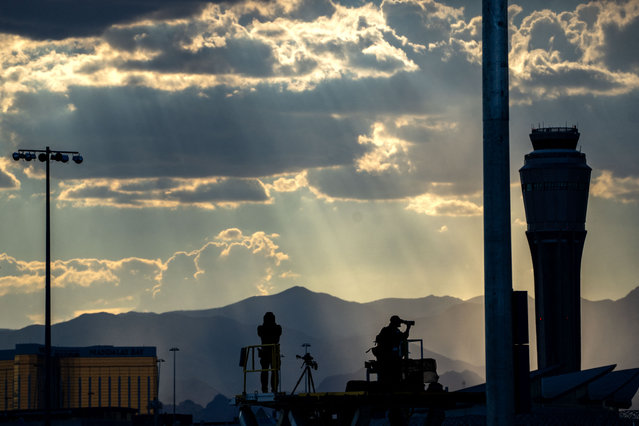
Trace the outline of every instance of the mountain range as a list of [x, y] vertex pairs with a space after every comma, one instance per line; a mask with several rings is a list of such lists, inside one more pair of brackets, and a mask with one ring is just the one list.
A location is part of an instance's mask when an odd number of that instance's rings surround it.
[[[190, 400], [206, 406], [218, 394], [232, 396], [243, 392], [243, 377], [239, 362], [240, 347], [260, 343], [255, 330], [266, 311], [273, 311], [283, 330], [281, 341], [282, 363], [282, 390], [291, 391], [302, 372], [302, 361], [295, 356], [304, 354], [306, 343], [319, 368], [311, 372], [318, 391], [343, 391], [348, 380], [365, 378], [364, 362], [373, 356], [367, 350], [372, 347], [375, 336], [394, 314], [416, 322], [409, 337], [423, 340], [423, 356], [436, 359], [442, 384], [452, 390], [481, 383], [484, 379], [484, 318], [483, 297], [465, 300], [433, 296], [411, 299], [384, 299], [367, 303], [350, 302], [322, 293], [313, 292], [301, 287], [294, 287], [278, 294], [252, 297], [224, 307], [193, 311], [177, 311], [160, 314], [131, 312], [117, 315], [102, 313], [84, 315], [52, 327], [53, 346], [113, 345], [118, 346], [156, 346], [158, 358], [164, 359], [160, 369], [160, 399], [166, 402], [172, 401], [173, 377], [173, 361], [176, 369], [176, 397], [178, 401]], [[622, 299], [598, 301], [582, 300], [582, 369], [614, 363], [625, 368], [639, 367], [639, 286]], [[18, 330], [0, 329], [0, 349], [12, 349], [18, 343], [43, 343], [43, 326], [34, 325]], [[535, 369], [534, 301], [529, 297], [529, 326], [531, 345], [531, 368]], [[258, 376], [252, 373], [247, 380], [247, 393], [258, 390]], [[415, 344], [411, 347], [412, 357], [419, 357], [420, 348]], [[177, 354], [169, 352], [170, 347], [179, 347]]]

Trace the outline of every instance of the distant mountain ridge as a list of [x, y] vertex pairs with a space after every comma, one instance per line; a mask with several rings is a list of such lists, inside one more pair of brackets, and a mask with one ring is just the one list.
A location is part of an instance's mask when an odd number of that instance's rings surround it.
[[[302, 343], [311, 343], [310, 351], [320, 368], [312, 373], [319, 391], [343, 391], [347, 380], [364, 378], [363, 363], [372, 356], [366, 352], [373, 344], [375, 336], [393, 314], [416, 321], [410, 337], [423, 339], [424, 356], [436, 358], [443, 384], [453, 390], [465, 386], [471, 386], [483, 378], [484, 348], [484, 315], [482, 299], [461, 300], [456, 298], [431, 296], [415, 299], [386, 299], [365, 303], [349, 302], [324, 293], [316, 293], [302, 287], [294, 287], [274, 295], [252, 297], [224, 307], [193, 311], [177, 311], [165, 313], [87, 314], [52, 327], [52, 344], [60, 346], [116, 345], [157, 346], [158, 357], [166, 360], [161, 369], [161, 399], [168, 402], [172, 394], [172, 357], [168, 349], [176, 345], [181, 350], [176, 354], [178, 402], [189, 399], [205, 406], [218, 393], [231, 396], [242, 392], [242, 372], [238, 365], [240, 347], [258, 343], [256, 329], [265, 311], [273, 311], [283, 328], [282, 345], [283, 361], [282, 366], [283, 390], [290, 391], [301, 373], [300, 362], [294, 356], [303, 353]], [[639, 287], [622, 299], [615, 301], [582, 301], [583, 369], [616, 362], [623, 369], [639, 366]], [[31, 326], [18, 330], [0, 329], [0, 349], [12, 349], [17, 343], [42, 343], [43, 337], [42, 326]], [[247, 391], [257, 390], [257, 376], [250, 376]], [[531, 346], [531, 362], [535, 360], [534, 343], [534, 328], [530, 326]], [[533, 302], [530, 298], [529, 305], [530, 325], [533, 320]]]
[[[460, 298], [431, 296], [415, 299], [402, 299], [392, 298], [363, 303], [345, 301], [329, 294], [313, 292], [303, 287], [296, 286], [274, 295], [251, 297], [239, 302], [223, 307], [204, 310], [184, 311], [174, 311], [187, 316], [199, 318], [221, 316], [235, 319], [236, 321], [254, 325], [256, 316], [261, 321], [266, 305], [275, 313], [280, 324], [296, 324], [295, 328], [314, 334], [329, 329], [337, 336], [344, 337], [360, 333], [364, 329], [376, 333], [394, 312], [406, 318], [414, 318], [423, 316], [423, 312], [438, 314], [454, 305], [465, 303]], [[355, 324], [376, 315], [380, 319], [370, 324], [364, 324], [364, 328], [349, 327], [349, 324]], [[300, 315], [295, 311], [290, 309], [291, 306], [308, 307], [312, 306], [312, 312], [305, 312], [306, 315]]]

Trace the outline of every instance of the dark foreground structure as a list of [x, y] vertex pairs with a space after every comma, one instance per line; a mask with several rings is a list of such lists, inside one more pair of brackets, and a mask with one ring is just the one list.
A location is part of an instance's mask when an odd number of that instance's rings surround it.
[[[243, 348], [240, 363], [244, 373], [244, 392], [234, 398], [239, 410], [239, 423], [244, 426], [255, 426], [269, 423], [261, 422], [256, 412], [263, 413], [263, 409], [273, 410], [276, 414], [268, 421], [277, 421], [277, 425], [367, 425], [376, 420], [388, 418], [392, 425], [406, 425], [417, 409], [423, 415], [429, 425], [440, 425], [445, 416], [445, 410], [471, 407], [477, 404], [485, 404], [485, 393], [484, 389], [474, 392], [447, 392], [437, 383], [436, 360], [423, 357], [423, 341], [419, 339], [409, 339], [405, 342], [412, 345], [414, 352], [421, 355], [417, 358], [410, 358], [408, 350], [397, 362], [398, 372], [397, 381], [379, 380], [385, 370], [380, 359], [365, 361], [366, 380], [355, 380], [347, 382], [345, 392], [316, 392], [312, 380], [312, 368], [303, 372], [300, 379], [307, 378], [309, 383], [304, 392], [295, 393], [296, 386], [290, 394], [285, 392], [265, 393], [246, 393], [246, 373], [261, 373], [262, 369], [256, 366], [254, 351], [271, 345], [260, 345]], [[305, 364], [313, 362], [313, 358], [307, 353]], [[279, 369], [269, 368], [272, 373], [280, 375]], [[377, 380], [372, 380], [371, 376], [376, 376]]]
[[585, 154], [576, 150], [580, 134], [576, 127], [549, 127], [533, 129], [530, 136], [534, 151], [525, 156], [525, 164], [519, 171], [528, 228], [526, 234], [529, 243], [534, 269], [536, 330], [537, 336], [537, 360], [540, 369], [556, 367], [559, 374], [579, 371], [581, 367], [580, 288], [580, 273], [582, 253], [586, 236], [585, 224], [591, 168], [586, 164]]
[[[372, 424], [389, 424], [393, 426], [416, 425], [486, 425], [487, 421], [485, 384], [454, 392], [448, 392], [437, 384], [436, 360], [421, 357], [416, 359], [407, 358], [402, 360], [402, 380], [398, 383], [390, 384], [372, 380], [377, 372], [375, 361], [366, 361], [367, 380], [347, 382], [345, 392], [317, 392], [313, 389], [305, 392], [247, 393], [245, 388], [243, 393], [236, 396], [234, 401], [240, 412], [239, 423], [244, 426], [256, 426], [262, 424], [295, 425], [341, 425], [362, 426]], [[526, 409], [517, 411], [511, 425], [633, 425], [632, 420], [624, 417], [621, 409], [628, 409], [639, 386], [639, 369], [615, 370], [614, 365], [565, 374], [557, 374], [557, 367], [529, 372], [527, 379], [529, 390], [526, 394], [529, 404], [519, 404]], [[255, 365], [249, 348], [245, 348], [240, 363], [244, 370], [245, 380], [247, 373], [260, 373], [261, 369]], [[267, 411], [271, 413], [266, 420], [262, 419]], [[636, 416], [638, 412], [631, 412], [630, 416]], [[420, 338], [411, 341], [421, 343]]]

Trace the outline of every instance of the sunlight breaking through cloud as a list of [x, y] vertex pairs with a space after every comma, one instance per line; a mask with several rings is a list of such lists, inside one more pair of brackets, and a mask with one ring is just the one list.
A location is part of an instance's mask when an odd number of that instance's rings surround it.
[[368, 152], [362, 157], [356, 160], [356, 167], [358, 171], [363, 171], [369, 173], [378, 173], [387, 171], [391, 169], [399, 172], [404, 171], [410, 172], [413, 167], [410, 159], [409, 152], [410, 143], [391, 136], [386, 131], [384, 124], [378, 122], [373, 125], [372, 136], [360, 135], [358, 142], [362, 145], [368, 145], [372, 146], [372, 150]]
[[293, 177], [279, 177], [272, 182], [274, 183], [270, 184], [266, 183], [265, 186], [269, 191], [272, 190], [278, 192], [293, 192], [298, 190], [302, 188], [308, 187], [307, 175], [306, 171], [298, 174]]
[[634, 203], [639, 202], [639, 177], [629, 176], [623, 178], [614, 176], [613, 172], [606, 170], [602, 170], [593, 180], [590, 191], [593, 196], [625, 203]]
[[[44, 13], [23, 15], [17, 3], [7, 2], [0, 24], [0, 135], [7, 151], [49, 144], [83, 152], [85, 160], [81, 167], [55, 167], [51, 184], [58, 259], [54, 263], [54, 286], [62, 301], [61, 319], [83, 312], [206, 308], [234, 302], [252, 295], [272, 293], [297, 283], [353, 300], [432, 293], [471, 296], [481, 292], [481, 143], [481, 3], [445, 0], [391, 0], [360, 2], [286, 0], [217, 2], [150, 1], [85, 4], [79, 0], [60, 2], [54, 6], [68, 21], [50, 13], [51, 2], [36, 0]], [[515, 268], [516, 282], [532, 287], [523, 208], [515, 169], [529, 150], [529, 123], [572, 120], [581, 130], [584, 150], [593, 167], [589, 208], [589, 239], [584, 254], [584, 294], [611, 297], [627, 288], [639, 272], [633, 259], [639, 256], [637, 157], [637, 100], [639, 92], [639, 2], [595, 0], [569, 3], [512, 2], [509, 9], [511, 127], [514, 261], [527, 266]], [[39, 317], [44, 272], [37, 245], [42, 239], [45, 167], [40, 162], [15, 162], [7, 154], [0, 162], [0, 196], [5, 214], [0, 251], [0, 310], [8, 321], [24, 325]], [[620, 251], [597, 252], [593, 247], [615, 245]], [[613, 211], [622, 223], [606, 223]]]
[[481, 215], [483, 211], [482, 207], [474, 202], [467, 199], [460, 199], [452, 197], [448, 197], [427, 193], [411, 199], [406, 209], [411, 210], [431, 216], [477, 216]]
[[[282, 265], [290, 259], [275, 242], [279, 235], [258, 231], [246, 236], [239, 228], [230, 228], [222, 231], [209, 242], [198, 249], [188, 252], [177, 252], [167, 259], [124, 258], [119, 260], [91, 259], [86, 258], [65, 260], [55, 260], [52, 264], [52, 286], [58, 297], [69, 302], [58, 308], [57, 320], [72, 318], [80, 313], [105, 312], [119, 313], [134, 310], [161, 312], [172, 309], [177, 296], [188, 299], [193, 307], [209, 307], [212, 300], [219, 306], [233, 301], [238, 294], [266, 294], [289, 287], [299, 276]], [[19, 295], [39, 298], [44, 286], [44, 262], [38, 261], [25, 262], [3, 253], [0, 257], [0, 267], [5, 275], [0, 278], [0, 296]], [[21, 316], [39, 316], [37, 312], [23, 312]]]
[[[193, 86], [203, 89], [222, 85], [237, 88], [249, 88], [264, 83], [280, 85], [291, 90], [308, 90], [327, 79], [389, 77], [399, 72], [414, 72], [419, 68], [396, 43], [411, 45], [405, 38], [400, 37], [385, 23], [382, 11], [370, 3], [356, 9], [334, 4], [334, 13], [309, 22], [276, 15], [275, 11], [294, 9], [295, 5], [251, 6], [272, 18], [264, 21], [255, 20], [245, 25], [239, 23], [242, 13], [250, 13], [245, 3], [227, 6], [209, 4], [201, 15], [185, 19], [140, 22], [115, 25], [106, 32], [104, 37], [71, 38], [62, 40], [31, 41], [18, 36], [0, 34], [0, 77], [8, 83], [2, 85], [2, 111], [9, 111], [16, 93], [37, 90], [64, 92], [72, 85], [110, 87], [134, 84], [162, 90], [181, 91]], [[253, 55], [237, 56], [241, 49], [253, 50]]]
[[266, 188], [258, 179], [209, 178], [193, 179], [169, 178], [140, 178], [138, 179], [90, 179], [79, 181], [69, 181], [60, 183], [61, 191], [58, 200], [62, 203], [69, 203], [75, 207], [94, 207], [98, 206], [124, 208], [175, 208], [188, 206], [212, 210], [219, 206], [226, 207], [234, 206], [240, 203], [268, 203], [269, 199]]
[[5, 158], [0, 158], [0, 191], [9, 190], [18, 190], [22, 187], [20, 181], [16, 178], [15, 174], [9, 171], [9, 167], [10, 161]]

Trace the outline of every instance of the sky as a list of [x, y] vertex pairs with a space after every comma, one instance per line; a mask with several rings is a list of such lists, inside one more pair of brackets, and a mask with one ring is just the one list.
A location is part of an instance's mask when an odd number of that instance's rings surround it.
[[[0, 3], [0, 242], [0, 328], [18, 328], [44, 321], [45, 163], [13, 161], [10, 154], [19, 149], [55, 149], [81, 152], [84, 163], [51, 163], [51, 233], [53, 323], [94, 312], [161, 312], [223, 306], [251, 296], [273, 294], [297, 285], [352, 301], [449, 295], [465, 299], [483, 295], [481, 55], [481, 2], [474, 0], [413, 0], [355, 1], [293, 0], [216, 2], [172, 0], [27, 0]], [[513, 288], [533, 292], [533, 278], [518, 171], [531, 147], [528, 135], [532, 127], [577, 125], [581, 134], [579, 145], [592, 170], [582, 271], [582, 296], [591, 300], [620, 299], [639, 284], [639, 43], [639, 1], [510, 1], [510, 153]]]

